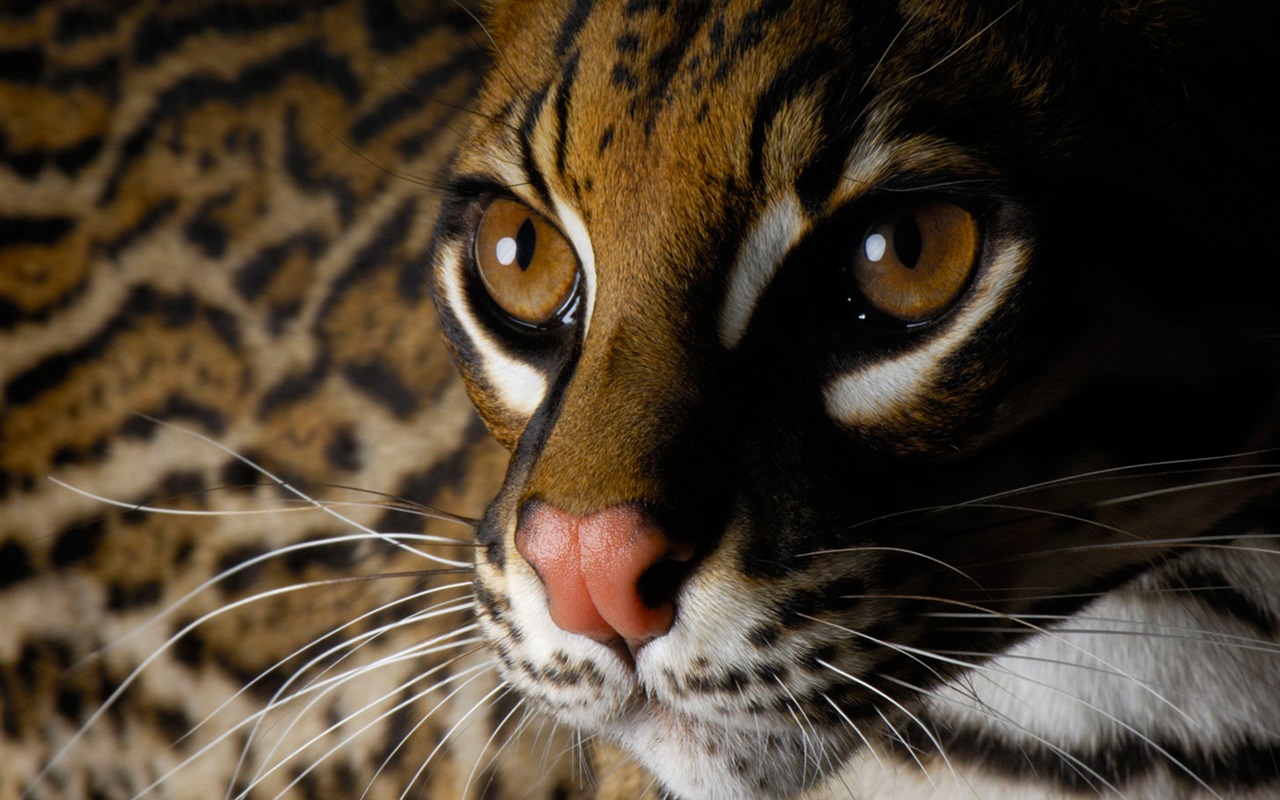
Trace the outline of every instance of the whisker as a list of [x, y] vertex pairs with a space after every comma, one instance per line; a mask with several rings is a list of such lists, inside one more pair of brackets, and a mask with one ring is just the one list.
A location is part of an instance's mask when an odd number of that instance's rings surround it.
[[[513, 716], [523, 708], [527, 698], [521, 696], [503, 718], [495, 726], [483, 745], [477, 753], [473, 766], [464, 784], [462, 796], [467, 797], [476, 776], [481, 769], [481, 761], [489, 751], [499, 734]], [[512, 740], [511, 736], [495, 751], [484, 764], [483, 769], [487, 770], [501, 754]], [[507, 689], [499, 699], [515, 689], [507, 683]]]
[[[78, 668], [130, 640], [172, 614], [200, 594], [233, 575], [274, 558], [311, 548], [324, 547], [341, 543], [365, 541], [371, 538], [383, 538], [363, 533], [322, 538], [295, 543], [263, 553], [235, 564], [201, 583], [164, 609], [119, 638], [76, 662], [71, 668]], [[452, 562], [450, 569], [441, 570], [440, 574], [459, 574], [473, 569], [468, 562]], [[331, 581], [340, 581], [346, 579], [331, 579], [311, 582], [307, 585], [322, 586]], [[405, 538], [420, 540], [422, 536], [405, 534]], [[410, 573], [414, 575], [432, 574], [431, 571]], [[433, 541], [435, 537], [427, 537], [427, 541]]]
[[[357, 617], [331, 629], [280, 659], [265, 669], [220, 704], [174, 743], [179, 743], [196, 732], [220, 712], [267, 676], [302, 654], [343, 630], [373, 616], [384, 612], [397, 605], [412, 601], [439, 592], [469, 587], [471, 582], [460, 582], [430, 589], [397, 598], [381, 605]], [[282, 690], [299, 674], [303, 674], [315, 663], [366, 638], [371, 639], [408, 621], [400, 620], [380, 627], [335, 645], [317, 656], [297, 670], [285, 684]]]
[[[1033, 684], [1074, 701], [1098, 713], [1136, 736], [1162, 755], [1215, 797], [1221, 797], [1191, 769], [1148, 736], [1096, 704], [1072, 694], [1052, 684], [1014, 673], [1006, 669], [996, 669], [989, 665], [973, 663], [941, 656], [934, 652], [897, 643], [892, 647], [912, 652], [927, 658], [932, 658], [979, 672], [993, 672]], [[1124, 677], [1184, 717], [1188, 723], [1195, 724], [1192, 717], [1146, 682], [1102, 659], [1095, 654], [1069, 643], [1064, 639], [1054, 636], [1046, 629], [1013, 618], [1017, 621], [1067, 644], [1078, 652], [1110, 668], [1115, 675]], [[858, 633], [843, 626], [827, 623], [849, 633]], [[840, 673], [864, 686], [868, 684], [842, 672]], [[1011, 618], [1007, 615], [992, 612], [992, 616]], [[931, 598], [938, 601], [943, 598]]]
[[1280, 477], [1280, 471], [1255, 475], [1243, 476], [1212, 481], [1205, 481], [1193, 484], [1163, 488], [1112, 499], [1094, 504], [1099, 508], [1147, 499], [1154, 497], [1177, 493], [1259, 480], [1265, 480]]
[[[869, 518], [849, 526], [849, 530], [854, 530], [870, 525], [901, 517], [916, 515], [932, 515], [1057, 486], [1088, 482], [1103, 479], [1131, 479], [1129, 473], [1164, 467], [1188, 465], [1255, 457], [1280, 451], [1280, 448], [1266, 448], [1257, 450], [1221, 455], [1175, 459], [1168, 459], [1092, 470], [1026, 485], [950, 504], [922, 506], [909, 509], [902, 509]], [[1183, 471], [1188, 472], [1206, 471], [1212, 469], [1257, 469], [1259, 465], [1240, 465], [1236, 466]]]
[[850, 719], [845, 712], [834, 700], [824, 693], [818, 693], [836, 712], [861, 741], [870, 755], [875, 760], [883, 774], [887, 776], [890, 774], [886, 766], [880, 758], [876, 750], [857, 724]]
[[[473, 624], [448, 631], [427, 641], [378, 659], [368, 664], [357, 666], [331, 677], [326, 678], [321, 674], [290, 695], [280, 698], [286, 687], [277, 691], [265, 711], [281, 708], [309, 694], [315, 694], [296, 714], [276, 738], [276, 742], [260, 760], [267, 761], [274, 755], [279, 746], [311, 709], [331, 693], [350, 681], [393, 664], [416, 660], [425, 655], [481, 641], [477, 638], [449, 642], [445, 648], [440, 643], [474, 631], [479, 625]], [[440, 616], [466, 610], [474, 605], [470, 603], [453, 607], [437, 609], [430, 616]], [[415, 683], [437, 671], [434, 667], [400, 687], [397, 691]], [[260, 723], [266, 716], [261, 716], [251, 731], [245, 746], [246, 751], [257, 733]], [[354, 718], [378, 703], [381, 698], [354, 712], [347, 719]], [[400, 622], [396, 628], [422, 620], [414, 619]]]
[[269, 480], [282, 490], [289, 492], [306, 502], [312, 503], [329, 515], [355, 529], [382, 539], [392, 546], [406, 551], [425, 559], [442, 563], [446, 566], [464, 566], [459, 562], [455, 562], [424, 552], [371, 529], [336, 511], [319, 504], [306, 494], [280, 478], [252, 460], [209, 437], [197, 431], [179, 426], [144, 414], [139, 416], [152, 422], [181, 432], [196, 439], [200, 440], [239, 461], [257, 472]]
[[[448, 730], [444, 733], [418, 769], [407, 782], [399, 800], [404, 800], [413, 786], [423, 774], [439, 752], [445, 746], [456, 731], [463, 727], [475, 712], [489, 703], [496, 694], [509, 690], [510, 685], [502, 681], [472, 706], [459, 718], [453, 722]], [[420, 727], [428, 721], [436, 709], [440, 707], [471, 682], [486, 673], [480, 673], [465, 682], [443, 699], [412, 728], [390, 752], [375, 772], [371, 782], [380, 774], [391, 761], [395, 753]], [[489, 662], [491, 668], [496, 667], [496, 662]]]
[[[913, 595], [873, 595], [867, 594], [860, 597], [883, 599], [912, 600], [954, 605], [980, 612], [989, 612], [992, 618], [1003, 619], [1057, 641], [1078, 652], [1082, 655], [1115, 671], [1117, 675], [1123, 676], [1145, 689], [1156, 699], [1184, 718], [1190, 724], [1194, 720], [1183, 710], [1158, 693], [1152, 690], [1134, 676], [1095, 654], [1057, 635], [1055, 631], [1026, 621], [1015, 615], [984, 608], [978, 605], [948, 598]], [[818, 618], [813, 619], [848, 633], [855, 633], [846, 627]], [[895, 647], [901, 647], [927, 655], [927, 651], [920, 651], [898, 643]]]
[[907, 77], [902, 83], [907, 83], [916, 80], [933, 71], [965, 49], [1016, 9], [1022, 5], [1022, 0], [1017, 0], [1012, 5], [940, 59], [922, 71]]
[[1280, 534], [1270, 533], [1253, 534], [1233, 534], [1187, 537], [1173, 537], [1146, 539], [1130, 542], [1105, 542], [1029, 551], [1002, 558], [978, 562], [966, 562], [966, 566], [984, 566], [1009, 563], [1055, 555], [1103, 550], [1127, 550], [1148, 548], [1159, 549], [1177, 548], [1188, 550], [1221, 550], [1274, 556], [1280, 555], [1280, 551], [1271, 548], [1224, 544], [1218, 542], [1247, 541], [1263, 541], [1280, 539]]
[[905, 548], [886, 546], [850, 546], [852, 547], [826, 549], [798, 554], [796, 558], [826, 555], [846, 554], [870, 552], [892, 552], [915, 556], [934, 563], [951, 571], [974, 584], [981, 591], [985, 591], [984, 587], [975, 579], [966, 572], [943, 560], [918, 551]]
[[[278, 797], [295, 786], [316, 768], [336, 752], [375, 725], [395, 713], [408, 707], [448, 684], [471, 675], [462, 685], [455, 688], [428, 713], [428, 718], [445, 703], [473, 679], [495, 668], [495, 661], [486, 661], [449, 676], [394, 706], [343, 739], [298, 773], [276, 796]], [[368, 708], [421, 679], [415, 678], [356, 712], [345, 717], [326, 731], [313, 737], [292, 751], [267, 770], [258, 774], [234, 799], [244, 800], [252, 790], [330, 732], [343, 725]], [[469, 654], [464, 652], [459, 658]]]
[[[815, 659], [816, 663], [883, 698], [898, 709], [909, 719], [916, 724], [935, 747], [955, 780], [959, 782], [959, 778], [944, 749], [934, 734], [923, 721], [895, 699], [870, 683], [836, 667], [823, 659]], [[935, 790], [936, 786], [921, 762], [920, 767]]]
[[[228, 729], [192, 753], [136, 794], [135, 798], [144, 796], [163, 784], [185, 767], [194, 762], [211, 750], [228, 740], [238, 731], [254, 724], [279, 706], [269, 706], [260, 709]], [[466, 640], [458, 642], [453, 642], [419, 655], [426, 655], [472, 644], [480, 640]], [[447, 666], [467, 654], [466, 653], [446, 661], [406, 684], [406, 686]], [[243, 753], [231, 780], [228, 784], [227, 793], [229, 795], [240, 773], [244, 758]]]
[[974, 703], [961, 705], [958, 699], [892, 677], [882, 675], [881, 677], [903, 687], [916, 692], [927, 698], [957, 705], [1007, 727], [1017, 730], [1048, 749], [1066, 762], [1079, 777], [1096, 790], [1091, 777], [1123, 799], [1126, 794], [1078, 757], [1009, 717], [990, 708], [975, 698], [971, 698]]

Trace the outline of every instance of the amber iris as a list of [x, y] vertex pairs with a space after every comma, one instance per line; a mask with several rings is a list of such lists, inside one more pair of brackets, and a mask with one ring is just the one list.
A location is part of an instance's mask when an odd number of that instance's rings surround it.
[[518, 322], [538, 326], [554, 321], [568, 305], [577, 282], [578, 264], [572, 247], [562, 234], [543, 217], [522, 204], [508, 199], [495, 199], [482, 212], [475, 239], [475, 259], [479, 275], [489, 295], [501, 310]]
[[979, 227], [972, 214], [959, 206], [941, 201], [930, 201], [909, 208], [873, 225], [863, 236], [854, 258], [853, 276], [862, 297], [878, 312], [908, 324], [927, 322], [946, 312], [962, 295], [976, 266], [979, 252]]

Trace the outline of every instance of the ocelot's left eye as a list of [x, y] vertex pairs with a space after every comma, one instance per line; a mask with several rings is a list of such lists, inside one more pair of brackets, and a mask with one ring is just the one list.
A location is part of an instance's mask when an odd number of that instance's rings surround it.
[[563, 235], [543, 217], [522, 204], [508, 199], [495, 199], [482, 212], [475, 240], [475, 260], [482, 283], [497, 306], [514, 320], [532, 326], [544, 326], [556, 320], [570, 304], [577, 284], [579, 267], [574, 251]]
[[854, 257], [852, 276], [862, 297], [878, 312], [900, 322], [911, 324], [926, 322], [940, 316], [956, 302], [965, 290], [975, 269], [979, 253], [979, 227], [972, 214], [959, 206], [941, 201], [929, 201], [905, 209], [872, 225], [863, 236]]

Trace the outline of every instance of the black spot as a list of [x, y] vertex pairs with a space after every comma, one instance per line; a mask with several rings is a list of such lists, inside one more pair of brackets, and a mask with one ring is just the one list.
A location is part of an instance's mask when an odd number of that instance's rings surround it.
[[343, 369], [343, 375], [354, 388], [372, 399], [376, 400], [398, 418], [406, 419], [419, 409], [420, 405], [419, 399], [401, 379], [398, 375], [385, 365], [377, 362], [368, 362], [361, 364], [350, 364]]
[[[132, 46], [134, 58], [142, 64], [152, 64], [164, 55], [177, 49], [189, 38], [208, 32], [239, 34], [274, 28], [292, 22], [307, 12], [307, 3], [298, 8], [288, 4], [253, 3], [244, 5], [217, 4], [186, 16], [154, 14], [146, 17], [136, 30]], [[183, 5], [175, 5], [168, 10], [184, 9]]]
[[557, 134], [555, 142], [555, 162], [558, 175], [564, 176], [568, 144], [568, 122], [569, 102], [578, 71], [579, 55], [575, 52], [566, 62], [561, 71], [560, 80], [556, 95], [555, 110], [557, 121]]
[[55, 26], [54, 37], [59, 44], [69, 44], [79, 39], [103, 35], [113, 32], [116, 28], [118, 16], [114, 14], [72, 7], [61, 12]]
[[29, 577], [34, 573], [27, 550], [20, 543], [11, 540], [0, 544], [0, 589], [5, 588]]
[[308, 546], [290, 551], [283, 556], [283, 563], [294, 575], [301, 575], [311, 567], [315, 566], [341, 572], [347, 571], [357, 563], [356, 550], [352, 542], [327, 542], [330, 536], [315, 536], [304, 541]]
[[184, 713], [177, 709], [160, 707], [155, 710], [155, 720], [159, 728], [171, 741], [175, 742], [191, 732], [192, 726], [190, 721]]
[[154, 419], [135, 414], [128, 417], [121, 425], [118, 430], [118, 435], [123, 438], [147, 441], [153, 437], [160, 424]]
[[163, 584], [159, 581], [150, 581], [132, 586], [125, 586], [113, 583], [108, 589], [107, 607], [113, 611], [124, 611], [156, 604], [161, 599]]
[[[356, 146], [366, 145], [376, 136], [384, 132], [400, 121], [422, 114], [424, 99], [434, 97], [459, 76], [475, 74], [484, 64], [486, 59], [482, 49], [475, 47], [458, 50], [449, 60], [435, 65], [411, 78], [403, 90], [385, 98], [359, 117], [352, 125], [350, 136]], [[438, 131], [438, 126], [432, 126], [431, 130]]]
[[[248, 463], [237, 458], [232, 458], [225, 463], [219, 473], [219, 479], [221, 486], [239, 489], [251, 489], [259, 484], [262, 475]], [[256, 460], [251, 457], [247, 456], [251, 460]]]
[[359, 469], [362, 465], [359, 442], [351, 426], [342, 426], [334, 432], [325, 450], [326, 461], [332, 467], [338, 470], [354, 471]]
[[84, 707], [83, 699], [80, 692], [69, 688], [62, 688], [57, 692], [55, 703], [58, 713], [67, 720], [77, 725], [81, 723]]
[[12, 18], [17, 18], [28, 17], [41, 7], [43, 0], [7, 0], [4, 4], [0, 6], [0, 15]]
[[257, 412], [260, 418], [265, 418], [281, 409], [310, 398], [328, 373], [328, 359], [323, 352], [307, 371], [286, 376], [264, 393]]
[[[198, 630], [193, 630], [176, 639], [172, 647], [173, 654], [178, 661], [193, 667], [200, 667], [204, 660], [207, 648], [204, 639]], [[192, 623], [192, 620], [183, 620], [176, 624], [172, 633], [173, 636]]]
[[636, 75], [626, 66], [620, 63], [614, 65], [611, 77], [613, 85], [625, 88], [631, 91], [638, 89], [639, 85], [639, 81]]
[[204, 494], [207, 489], [207, 485], [202, 474], [194, 470], [178, 470], [167, 474], [161, 482], [159, 488], [160, 495], [169, 500], [192, 497], [198, 497]]
[[51, 560], [54, 565], [65, 566], [81, 562], [90, 558], [97, 552], [105, 530], [105, 519], [99, 518], [89, 522], [66, 529], [58, 536], [51, 554]]
[[398, 4], [387, 0], [364, 0], [362, 8], [366, 32], [374, 49], [380, 53], [387, 54], [398, 52], [415, 43], [424, 33], [439, 29], [446, 23], [452, 21], [454, 29], [463, 30], [470, 27], [470, 20], [461, 7], [450, 9], [457, 12], [446, 17], [435, 15], [416, 20], [402, 13]]
[[45, 157], [43, 153], [0, 152], [3, 159], [18, 176], [25, 179], [29, 179], [35, 177], [43, 167], [45, 162]]
[[77, 173], [97, 156], [103, 147], [104, 141], [102, 137], [95, 136], [86, 138], [79, 143], [53, 152], [51, 157], [56, 168], [67, 175], [73, 175]]
[[205, 255], [211, 258], [219, 258], [225, 253], [228, 239], [228, 233], [224, 225], [215, 219], [216, 212], [225, 207], [234, 200], [234, 193], [227, 192], [206, 200], [184, 227], [184, 234], [188, 240], [202, 250]]
[[7, 81], [17, 83], [37, 83], [44, 74], [46, 63], [43, 50], [36, 46], [29, 47], [0, 50], [0, 75]]
[[314, 259], [324, 248], [324, 238], [317, 233], [308, 231], [260, 250], [235, 273], [233, 284], [242, 297], [248, 300], [256, 299], [267, 287], [292, 254], [296, 252], [302, 252], [308, 260]]
[[265, 554], [266, 550], [256, 546], [243, 546], [226, 553], [218, 562], [217, 573], [225, 573], [235, 570], [221, 578], [218, 583], [219, 588], [227, 595], [237, 594], [253, 586], [260, 578], [265, 562], [258, 562], [246, 567], [242, 565]]
[[574, 0], [574, 4], [562, 23], [556, 39], [555, 51], [557, 58], [562, 58], [573, 46], [577, 37], [591, 12], [595, 0]]
[[602, 154], [612, 143], [615, 133], [614, 126], [610, 125], [605, 130], [601, 136], [598, 147], [598, 153]]
[[41, 245], [54, 245], [73, 229], [74, 221], [67, 217], [40, 217], [0, 216], [0, 246], [4, 246], [22, 243]]

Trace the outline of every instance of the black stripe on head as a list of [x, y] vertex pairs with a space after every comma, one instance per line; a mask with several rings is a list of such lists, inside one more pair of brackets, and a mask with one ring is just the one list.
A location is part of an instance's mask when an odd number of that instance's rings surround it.
[[751, 185], [759, 185], [763, 180], [764, 161], [767, 132], [773, 120], [787, 103], [810, 90], [816, 83], [829, 79], [831, 70], [837, 62], [835, 50], [825, 45], [798, 55], [777, 72], [771, 85], [758, 97], [752, 119], [750, 142], [751, 158], [749, 172]]
[[594, 0], [576, 0], [572, 8], [564, 20], [557, 36], [555, 51], [557, 57], [562, 58], [574, 47], [577, 38], [593, 10], [595, 4]]
[[532, 144], [533, 132], [539, 120], [548, 95], [548, 89], [544, 88], [538, 92], [531, 98], [520, 126], [520, 140], [522, 164], [530, 185], [549, 209], [554, 203], [547, 184], [536, 164]]
[[580, 53], [575, 52], [565, 63], [561, 71], [561, 77], [556, 97], [555, 108], [557, 124], [557, 137], [555, 149], [556, 155], [556, 172], [563, 179], [565, 175], [565, 165], [568, 134], [567, 125], [570, 97], [577, 74]]

